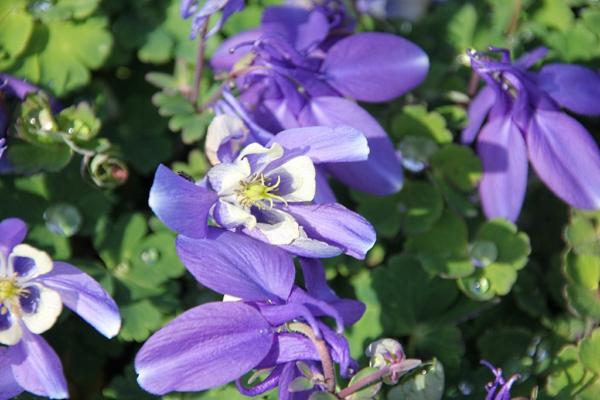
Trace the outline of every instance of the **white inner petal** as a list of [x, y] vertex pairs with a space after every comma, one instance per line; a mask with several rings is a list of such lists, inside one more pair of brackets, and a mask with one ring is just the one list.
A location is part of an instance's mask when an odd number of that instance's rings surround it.
[[316, 189], [316, 171], [314, 165], [308, 156], [299, 156], [291, 159], [273, 170], [269, 171], [267, 176], [274, 180], [279, 175], [284, 177], [288, 187], [282, 189], [286, 192], [278, 194], [288, 202], [304, 202], [314, 200]]
[[210, 169], [207, 174], [211, 187], [216, 191], [219, 196], [225, 196], [234, 194], [236, 190], [240, 187], [240, 182], [248, 178], [251, 172], [249, 162], [243, 158], [242, 160], [238, 160], [234, 163], [226, 163], [219, 164]]
[[261, 173], [266, 166], [272, 162], [282, 157], [284, 153], [284, 150], [282, 146], [276, 143], [269, 148], [262, 146], [257, 143], [251, 143], [242, 150], [237, 159], [237, 160], [241, 160], [249, 155], [258, 154], [264, 155], [258, 159], [255, 164], [254, 168], [252, 172], [255, 173]]
[[250, 213], [250, 210], [220, 199], [217, 207], [214, 209], [214, 213], [218, 219], [218, 223], [223, 227], [229, 229], [243, 225], [249, 229], [253, 229], [256, 225], [257, 221], [255, 216]]
[[29, 285], [34, 286], [40, 291], [40, 297], [36, 312], [30, 314], [23, 312], [22, 319], [25, 324], [30, 331], [39, 335], [52, 327], [56, 321], [62, 310], [62, 301], [60, 295], [55, 291], [40, 284]]
[[[13, 317], [13, 322], [10, 328], [6, 330], [0, 330], [0, 344], [10, 346], [17, 344], [20, 340], [22, 336], [22, 330], [20, 326], [19, 321]], [[4, 366], [1, 367], [4, 368]]]
[[291, 215], [285, 212], [276, 209], [272, 209], [263, 212], [273, 221], [269, 223], [263, 222], [258, 223], [256, 227], [266, 238], [269, 243], [276, 245], [286, 245], [291, 243], [300, 236], [300, 229], [299, 225]]
[[35, 264], [34, 270], [27, 274], [27, 276], [23, 279], [18, 279], [18, 281], [29, 280], [41, 275], [45, 274], [51, 271], [53, 267], [52, 259], [50, 257], [46, 252], [39, 250], [27, 244], [20, 244], [14, 247], [9, 257], [8, 268], [10, 276], [14, 272], [13, 263], [15, 257], [24, 257], [32, 259]]
[[205, 152], [209, 162], [213, 165], [219, 164], [221, 162], [218, 157], [218, 150], [226, 138], [241, 136], [240, 138], [230, 142], [234, 154], [238, 151], [237, 147], [247, 134], [248, 130], [241, 119], [231, 115], [223, 114], [215, 117], [210, 124], [208, 128], [205, 143]]

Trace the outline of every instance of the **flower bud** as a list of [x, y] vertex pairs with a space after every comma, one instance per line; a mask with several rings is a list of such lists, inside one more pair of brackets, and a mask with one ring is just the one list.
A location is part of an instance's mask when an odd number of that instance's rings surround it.
[[128, 179], [128, 169], [124, 162], [106, 154], [97, 154], [92, 160], [89, 167], [90, 175], [95, 184], [104, 188], [113, 188], [122, 184]]
[[382, 378], [383, 382], [389, 385], [394, 385], [399, 382], [400, 377], [410, 370], [415, 368], [421, 364], [421, 361], [416, 359], [407, 359], [402, 346], [399, 342], [393, 339], [385, 338], [372, 343], [367, 347], [366, 354], [370, 359], [370, 366], [374, 368], [382, 369], [387, 367], [391, 368], [389, 374]]

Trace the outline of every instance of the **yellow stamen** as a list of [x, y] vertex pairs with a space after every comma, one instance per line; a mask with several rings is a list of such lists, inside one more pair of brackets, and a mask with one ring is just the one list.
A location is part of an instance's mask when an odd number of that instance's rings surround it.
[[241, 206], [248, 208], [255, 206], [261, 209], [269, 209], [273, 207], [274, 201], [282, 202], [287, 205], [286, 200], [276, 194], [281, 182], [281, 177], [277, 175], [277, 179], [275, 183], [271, 185], [268, 184], [267, 179], [264, 174], [253, 174], [248, 180], [240, 182], [240, 189], [236, 192], [238, 197], [238, 201]]

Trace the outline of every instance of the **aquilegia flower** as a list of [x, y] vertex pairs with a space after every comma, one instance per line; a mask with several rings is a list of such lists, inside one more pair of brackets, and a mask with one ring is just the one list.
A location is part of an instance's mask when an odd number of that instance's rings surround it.
[[[315, 260], [303, 260], [307, 291], [295, 285], [295, 268], [291, 256], [282, 250], [238, 233], [209, 227], [207, 239], [193, 239], [181, 236], [177, 237], [177, 252], [186, 267], [201, 284], [225, 296], [228, 301], [203, 304], [182, 314], [148, 339], [136, 357], [135, 365], [139, 383], [145, 390], [158, 395], [174, 391], [199, 391], [216, 387], [241, 378], [252, 369], [269, 371], [269, 375], [261, 384], [248, 388], [239, 380], [238, 385], [243, 392], [254, 396], [282, 385], [286, 387], [296, 374], [296, 362], [302, 360], [318, 362], [322, 359], [309, 335], [324, 341], [333, 361], [340, 365], [340, 374], [348, 377], [354, 364], [350, 357], [347, 340], [340, 335], [344, 327], [354, 324], [364, 313], [364, 305], [357, 301], [340, 299], [328, 288], [321, 265]], [[335, 323], [337, 333], [321, 321], [320, 317], [331, 317]], [[294, 329], [295, 324], [311, 331], [308, 336]], [[286, 390], [282, 390], [279, 399], [288, 399]]]
[[[310, 9], [287, 6], [266, 8], [259, 28], [236, 35], [223, 43], [210, 61], [215, 70], [226, 72], [230, 80], [235, 82], [241, 94], [239, 100], [255, 123], [270, 132], [305, 126], [323, 125], [332, 127], [343, 125], [354, 127], [364, 133], [369, 143], [370, 153], [368, 160], [360, 162], [349, 162], [326, 166], [326, 172], [349, 186], [371, 193], [383, 195], [397, 192], [402, 187], [402, 170], [394, 146], [379, 123], [354, 101], [381, 102], [393, 99], [416, 87], [424, 80], [428, 70], [428, 56], [416, 45], [398, 36], [381, 33], [337, 34], [327, 13], [321, 6]], [[263, 144], [260, 137], [255, 139]]]
[[525, 195], [529, 160], [540, 179], [559, 197], [573, 207], [583, 209], [600, 209], [600, 153], [596, 144], [585, 128], [569, 115], [561, 110], [561, 106], [579, 114], [600, 116], [600, 75], [591, 70], [577, 65], [559, 64], [546, 65], [538, 72], [532, 72], [527, 69], [546, 54], [545, 49], [539, 49], [512, 63], [508, 50], [491, 49], [504, 55], [500, 61], [473, 51], [469, 52], [472, 67], [485, 81], [487, 86], [481, 90], [471, 104], [469, 110], [469, 124], [462, 134], [462, 143], [471, 143], [477, 136], [477, 151], [482, 160], [484, 173], [479, 189], [484, 211], [488, 218], [503, 217], [513, 221], [518, 218]]
[[[169, 227], [179, 234], [193, 238], [206, 237], [209, 214], [220, 227], [239, 231], [271, 244], [280, 246], [293, 253], [309, 257], [329, 257], [345, 253], [362, 259], [375, 242], [375, 232], [369, 222], [356, 213], [335, 202], [317, 204], [313, 201], [317, 195], [318, 188], [315, 164], [340, 162], [365, 159], [368, 154], [367, 142], [361, 133], [351, 128], [308, 127], [287, 130], [278, 134], [265, 146], [251, 143], [229, 156], [223, 151], [216, 151], [224, 158], [207, 172], [206, 182], [193, 183], [163, 166], [158, 167], [148, 202], [156, 215]], [[213, 124], [221, 125], [220, 121], [229, 117], [220, 115]]]
[[[209, 22], [209, 18], [215, 14], [221, 12], [219, 19], [213, 27], [207, 34], [208, 38], [218, 32], [227, 20], [232, 15], [236, 12], [241, 11], [244, 7], [244, 0], [182, 0], [180, 6], [180, 13], [182, 18], [185, 19], [192, 17], [192, 30], [190, 36], [191, 39], [195, 39], [206, 27]], [[203, 2], [202, 6], [198, 4]]]
[[520, 377], [518, 374], [513, 375], [507, 380], [504, 379], [502, 375], [502, 371], [500, 368], [496, 368], [491, 364], [484, 360], [480, 362], [492, 371], [495, 377], [494, 381], [488, 383], [485, 388], [487, 393], [485, 400], [511, 400], [510, 391], [513, 385]]
[[110, 338], [116, 335], [120, 328], [120, 315], [116, 304], [95, 280], [71, 265], [63, 262], [53, 262], [46, 253], [22, 242], [26, 235], [27, 229], [23, 221], [13, 218], [0, 221], [0, 345], [9, 347], [0, 347], [0, 399], [8, 399], [24, 391], [52, 398], [68, 398], [68, 391], [60, 360], [54, 351], [40, 335], [53, 326], [61, 312], [63, 304], [70, 308], [104, 335]]

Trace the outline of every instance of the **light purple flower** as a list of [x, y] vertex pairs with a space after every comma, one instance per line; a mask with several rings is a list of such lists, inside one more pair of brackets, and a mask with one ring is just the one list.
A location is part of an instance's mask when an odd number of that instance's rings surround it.
[[10, 398], [25, 390], [37, 395], [53, 398], [68, 398], [68, 392], [60, 360], [52, 349], [40, 335], [53, 326], [61, 312], [63, 304], [78, 314], [101, 333], [109, 338], [114, 336], [119, 332], [121, 321], [119, 312], [115, 303], [95, 280], [71, 265], [63, 262], [53, 262], [48, 254], [22, 242], [28, 232], [24, 222], [19, 219], [13, 218], [0, 221], [0, 344], [9, 347], [0, 347], [0, 399]]
[[[289, 331], [286, 324], [293, 321], [301, 321], [310, 326], [315, 335], [325, 341], [334, 361], [340, 365], [340, 372], [347, 377], [354, 363], [350, 357], [347, 341], [340, 335], [344, 327], [355, 323], [364, 312], [364, 305], [358, 301], [340, 299], [332, 293], [324, 280], [324, 274], [318, 261], [302, 260], [306, 275], [307, 291], [295, 285], [295, 268], [291, 256], [284, 251], [241, 234], [210, 227], [206, 239], [193, 239], [182, 236], [177, 237], [177, 252], [186, 267], [201, 284], [225, 296], [225, 301], [204, 304], [185, 312], [152, 336], [144, 345], [138, 354], [135, 363], [139, 383], [145, 390], [158, 395], [174, 391], [201, 391], [237, 380], [253, 369], [267, 369], [271, 374], [260, 385], [248, 388], [237, 382], [244, 393], [259, 394], [285, 383], [293, 371], [292, 367], [297, 360], [320, 361], [319, 356], [313, 343], [304, 335]], [[325, 316], [333, 318], [336, 326], [335, 332], [319, 319]], [[279, 399], [289, 399], [284, 391]]]
[[510, 391], [513, 385], [520, 377], [518, 374], [512, 375], [507, 381], [503, 378], [502, 374], [502, 370], [500, 368], [496, 368], [490, 363], [482, 359], [481, 363], [492, 371], [495, 377], [494, 381], [488, 383], [485, 388], [487, 393], [485, 400], [511, 400]]
[[[170, 228], [183, 235], [193, 238], [203, 238], [206, 234], [209, 216], [222, 228], [241, 231], [260, 240], [283, 248], [295, 254], [310, 257], [330, 257], [345, 253], [362, 259], [375, 242], [375, 230], [363, 217], [334, 202], [316, 203], [318, 189], [316, 164], [364, 160], [369, 154], [367, 142], [361, 133], [351, 128], [306, 127], [282, 131], [265, 146], [253, 142], [241, 148], [236, 129], [242, 125], [230, 122], [232, 117], [221, 115], [212, 123], [207, 141], [213, 162], [219, 162], [207, 172], [205, 181], [198, 183], [190, 182], [163, 166], [158, 167], [148, 202], [156, 215]], [[214, 141], [211, 137], [216, 130], [218, 136]]]
[[539, 49], [511, 63], [509, 51], [500, 49], [491, 49], [495, 53], [500, 52], [503, 59], [497, 60], [473, 51], [469, 52], [472, 67], [487, 84], [473, 100], [469, 108], [469, 124], [462, 134], [462, 143], [471, 143], [477, 136], [477, 151], [482, 160], [484, 173], [479, 189], [484, 211], [488, 218], [504, 217], [515, 222], [520, 212], [526, 191], [528, 164], [528, 159], [540, 179], [559, 197], [573, 207], [583, 209], [600, 209], [600, 153], [597, 145], [585, 128], [569, 115], [561, 111], [561, 107], [586, 115], [600, 115], [600, 75], [589, 69], [576, 65], [556, 64], [545, 65], [539, 72], [527, 71], [533, 64], [545, 55], [545, 49]]
[[[182, 0], [180, 6], [180, 13], [182, 18], [186, 19], [192, 16], [192, 30], [189, 38], [194, 39], [207, 27], [210, 17], [219, 12], [221, 12], [220, 18], [211, 30], [207, 33], [207, 37], [212, 36], [220, 30], [229, 17], [235, 13], [241, 11], [244, 7], [244, 0]], [[200, 8], [199, 2], [204, 2]]]
[[285, 6], [266, 8], [260, 28], [229, 38], [216, 52], [211, 62], [215, 69], [227, 71], [235, 75], [237, 85], [241, 92], [240, 103], [254, 122], [267, 131], [274, 132], [297, 127], [320, 125], [334, 127], [340, 125], [351, 126], [363, 132], [367, 138], [371, 152], [366, 161], [323, 166], [327, 173], [351, 187], [372, 193], [384, 195], [398, 191], [402, 185], [402, 170], [393, 145], [379, 123], [354, 101], [377, 102], [389, 101], [411, 90], [423, 81], [428, 71], [428, 57], [418, 46], [398, 36], [381, 33], [338, 34], [333, 30], [327, 14], [320, 6], [312, 9]]

